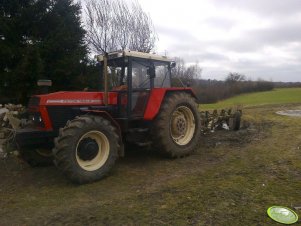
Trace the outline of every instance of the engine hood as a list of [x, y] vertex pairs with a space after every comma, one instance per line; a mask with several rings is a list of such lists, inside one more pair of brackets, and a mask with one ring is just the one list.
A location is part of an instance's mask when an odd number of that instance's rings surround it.
[[[58, 92], [41, 95], [37, 95], [32, 97], [34, 99], [39, 99], [39, 106], [43, 106], [72, 105], [104, 105], [103, 101], [104, 97], [104, 93], [102, 92], [78, 92], [60, 91], [62, 92]], [[109, 105], [113, 105], [117, 104], [117, 93], [115, 92], [109, 92], [108, 99], [108, 103]]]

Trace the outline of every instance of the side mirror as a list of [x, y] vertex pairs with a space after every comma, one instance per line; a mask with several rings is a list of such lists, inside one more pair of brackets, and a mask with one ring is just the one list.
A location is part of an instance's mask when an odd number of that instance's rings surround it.
[[172, 61], [170, 64], [170, 68], [174, 68], [176, 66], [176, 62]]
[[150, 77], [150, 78], [154, 78], [155, 76], [155, 67], [148, 67], [147, 70], [147, 75], [151, 76]]

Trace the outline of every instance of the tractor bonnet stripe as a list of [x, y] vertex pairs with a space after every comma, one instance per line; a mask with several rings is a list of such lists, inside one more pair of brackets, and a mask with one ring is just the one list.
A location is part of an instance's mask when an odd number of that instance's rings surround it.
[[97, 103], [101, 104], [103, 103], [102, 100], [88, 99], [50, 99], [45, 103], [51, 103], [49, 104], [58, 103], [62, 104], [65, 103], [69, 103], [71, 104], [78, 103], [76, 104], [81, 103]]

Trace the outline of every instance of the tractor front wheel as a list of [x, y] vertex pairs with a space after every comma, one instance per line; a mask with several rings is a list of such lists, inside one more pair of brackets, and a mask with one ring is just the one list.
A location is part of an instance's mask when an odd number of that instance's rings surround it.
[[159, 113], [157, 117], [154, 122], [153, 131], [152, 129], [154, 147], [162, 153], [172, 158], [181, 157], [191, 154], [197, 147], [200, 137], [200, 114], [198, 110], [196, 101], [192, 96], [186, 93], [172, 93], [166, 97], [162, 105]]
[[104, 177], [112, 168], [118, 156], [119, 142], [119, 138], [117, 134], [116, 129], [109, 121], [101, 117], [89, 115], [84, 115], [77, 118], [67, 123], [67, 124], [64, 128], [60, 130], [59, 136], [55, 140], [55, 145], [53, 152], [56, 166], [73, 182], [81, 184], [96, 181]]

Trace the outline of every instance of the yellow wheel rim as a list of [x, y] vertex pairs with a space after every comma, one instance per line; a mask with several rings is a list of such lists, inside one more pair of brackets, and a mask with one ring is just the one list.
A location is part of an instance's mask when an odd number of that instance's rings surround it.
[[192, 139], [194, 135], [196, 127], [195, 124], [195, 120], [194, 116], [192, 112], [188, 107], [184, 106], [180, 106], [173, 112], [170, 121], [170, 133], [172, 138], [175, 143], [182, 146], [188, 144]]
[[109, 156], [110, 146], [109, 141], [105, 134], [99, 131], [92, 131], [85, 133], [79, 140], [76, 147], [76, 159], [79, 166], [83, 169], [87, 171], [94, 171], [102, 167], [106, 162]]

